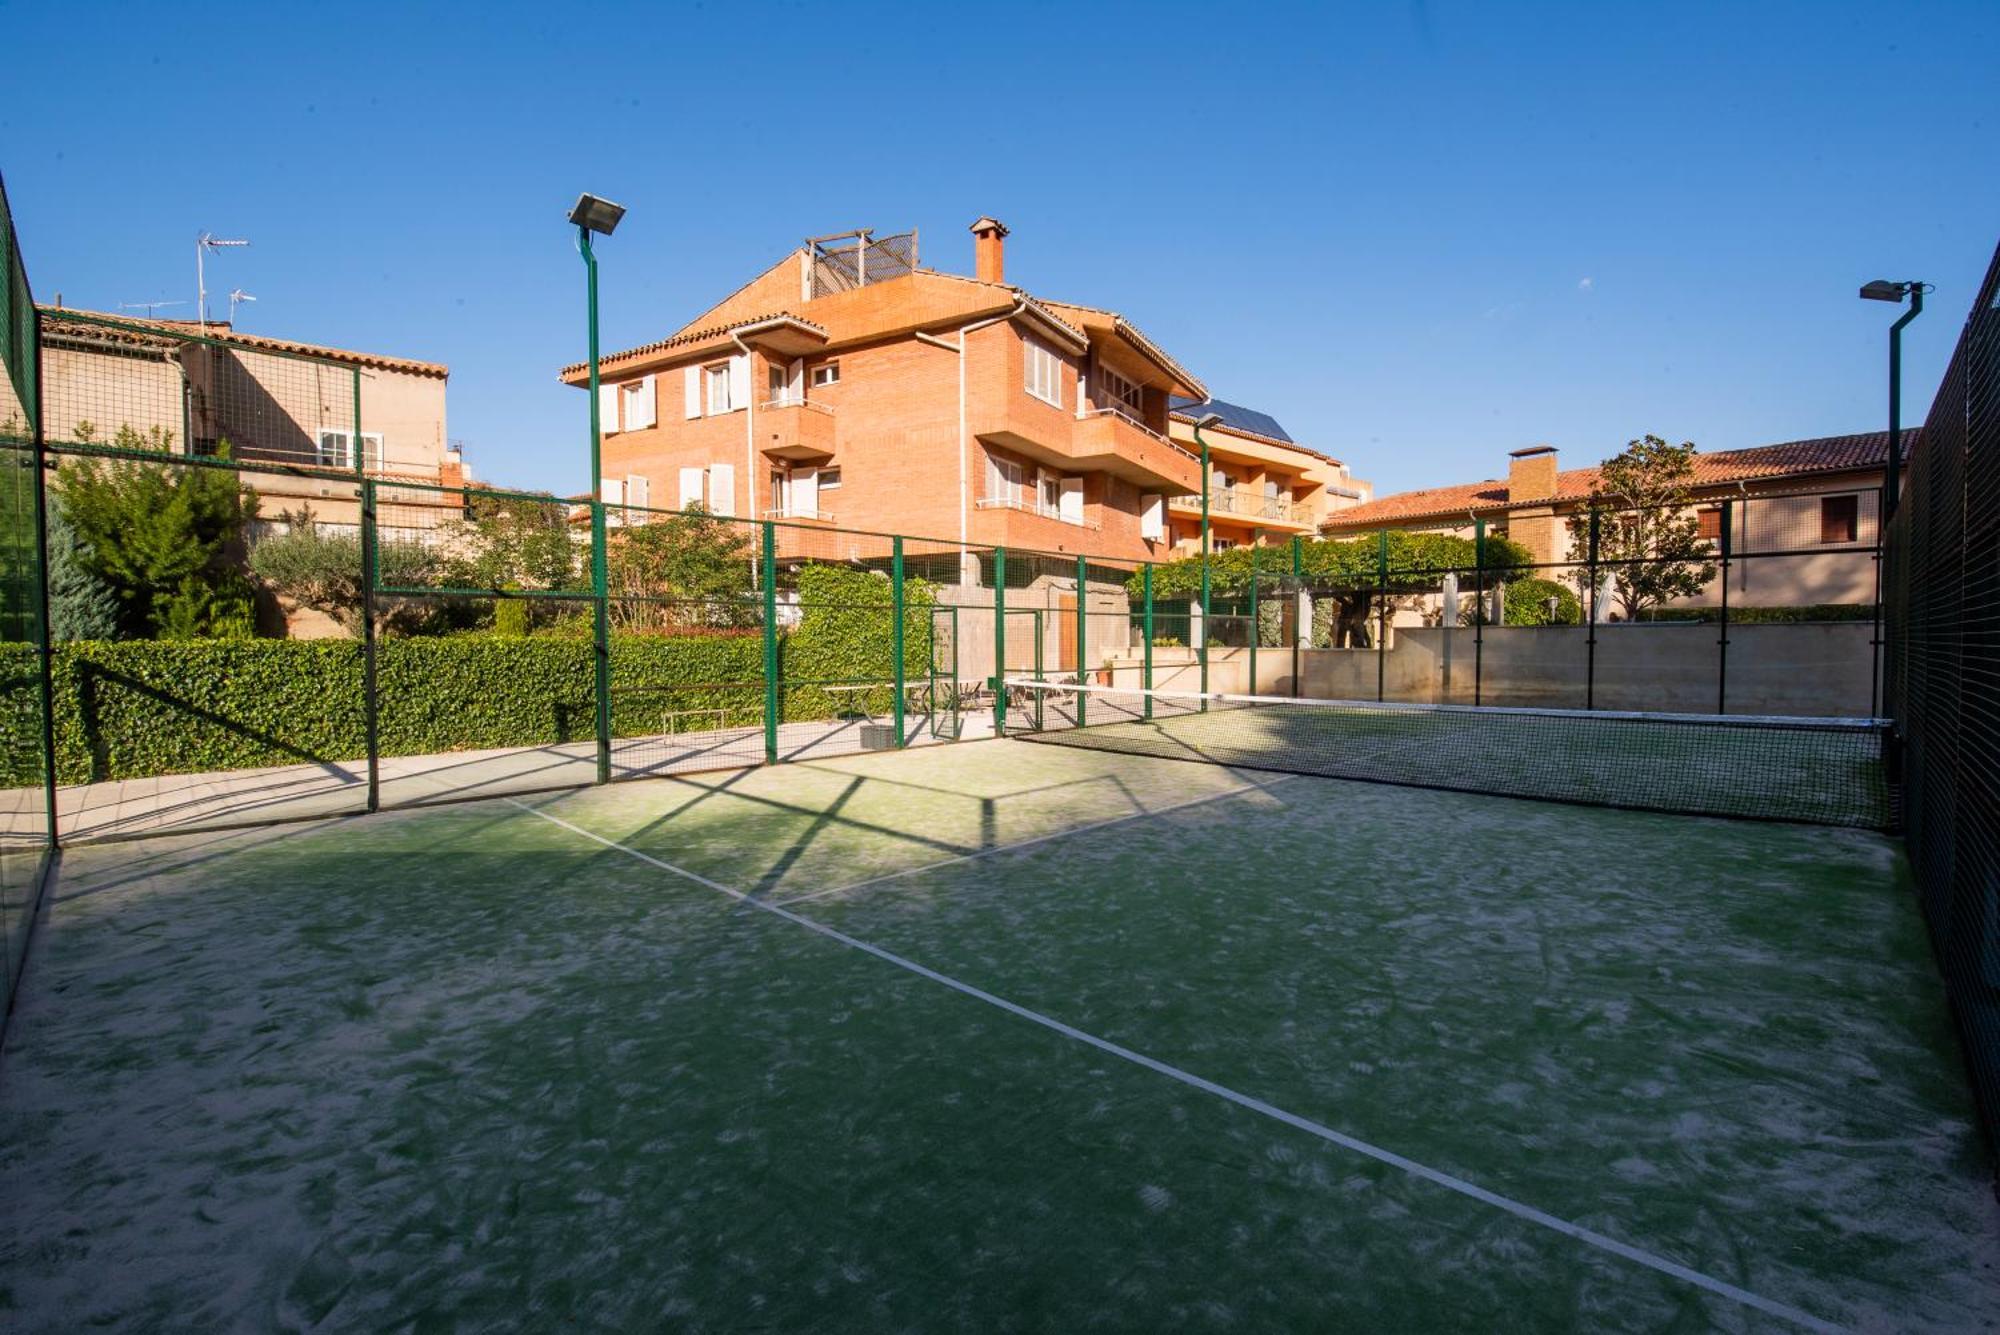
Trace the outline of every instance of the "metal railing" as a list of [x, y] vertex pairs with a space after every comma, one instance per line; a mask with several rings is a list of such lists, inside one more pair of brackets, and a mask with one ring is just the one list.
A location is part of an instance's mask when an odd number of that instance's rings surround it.
[[780, 507], [762, 511], [763, 519], [774, 520], [807, 521], [830, 524], [834, 522], [835, 516], [831, 511], [817, 508], [807, 510], [794, 507]]
[[772, 410], [798, 408], [809, 410], [829, 416], [834, 415], [834, 408], [829, 405], [802, 397], [795, 397], [787, 395], [768, 400], [759, 405], [760, 410]]
[[[1262, 495], [1233, 488], [1215, 488], [1209, 494], [1211, 511], [1245, 516], [1289, 521], [1293, 519], [1297, 507], [1287, 498]], [[1173, 503], [1179, 507], [1197, 509], [1201, 506], [1201, 493], [1187, 493], [1175, 497]]]
[[1080, 417], [1086, 418], [1110, 416], [1143, 433], [1161, 445], [1190, 459], [1199, 459], [1196, 455], [1140, 421], [1124, 408], [1116, 405], [1109, 405], [1086, 410]]
[[1072, 526], [1095, 531], [1101, 530], [1102, 524], [1085, 518], [1070, 518], [1063, 515], [1058, 508], [1025, 496], [1021, 497], [983, 497], [975, 500], [975, 508], [982, 510], [1006, 509], [1033, 515]]

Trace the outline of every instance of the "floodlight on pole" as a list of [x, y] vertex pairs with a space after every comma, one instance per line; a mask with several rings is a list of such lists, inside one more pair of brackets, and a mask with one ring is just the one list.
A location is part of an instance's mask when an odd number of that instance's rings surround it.
[[591, 551], [593, 601], [597, 761], [598, 783], [610, 781], [610, 746], [611, 726], [606, 519], [602, 475], [602, 429], [600, 403], [600, 356], [597, 264], [592, 243], [592, 233], [610, 236], [626, 213], [624, 207], [584, 192], [568, 216], [578, 230], [578, 247], [586, 266], [587, 288]]
[[205, 257], [210, 250], [246, 247], [251, 243], [246, 239], [226, 239], [218, 238], [204, 230], [197, 236], [197, 277], [198, 281], [197, 314], [198, 324], [205, 327], [206, 321]]
[[1924, 293], [1931, 285], [1919, 281], [1874, 280], [1863, 285], [1858, 291], [1861, 299], [1901, 304], [1907, 297], [1910, 307], [1889, 329], [1889, 419], [1880, 524], [1887, 524], [1899, 503], [1901, 456], [1900, 417], [1901, 373], [1900, 340], [1902, 329], [1921, 313]]
[[608, 236], [614, 232], [626, 211], [624, 206], [587, 193], [580, 195], [569, 215], [570, 222], [585, 230]]

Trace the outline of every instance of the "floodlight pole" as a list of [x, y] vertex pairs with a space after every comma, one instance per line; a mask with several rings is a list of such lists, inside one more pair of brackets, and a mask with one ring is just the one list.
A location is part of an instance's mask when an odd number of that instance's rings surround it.
[[606, 515], [603, 503], [600, 398], [600, 362], [598, 272], [588, 223], [578, 223], [579, 246], [587, 271], [588, 349], [588, 386], [590, 433], [590, 497], [595, 703], [597, 782], [606, 784], [610, 778], [610, 748], [611, 732]]
[[1922, 312], [1924, 283], [1914, 282], [1908, 285], [1910, 307], [1891, 327], [1889, 333], [1889, 431], [1887, 460], [1885, 468], [1883, 514], [1878, 522], [1878, 527], [1892, 516], [1899, 502], [1901, 448], [1900, 439], [1901, 387], [1901, 358], [1900, 341], [1902, 329]]
[[1198, 647], [1199, 689], [1203, 697], [1200, 708], [1205, 711], [1207, 707], [1206, 695], [1209, 689], [1209, 656], [1208, 649], [1211, 594], [1210, 561], [1211, 557], [1210, 492], [1210, 452], [1202, 428], [1219, 418], [1209, 413], [1196, 422], [1193, 429], [1199, 452], [1201, 503], [1200, 557], [1200, 604], [1201, 610], [1200, 643]]

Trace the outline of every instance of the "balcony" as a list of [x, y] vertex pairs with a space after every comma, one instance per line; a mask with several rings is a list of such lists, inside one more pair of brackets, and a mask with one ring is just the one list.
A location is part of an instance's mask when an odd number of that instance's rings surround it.
[[1119, 410], [1102, 408], [1082, 418], [1024, 392], [1018, 385], [997, 380], [968, 394], [967, 423], [975, 437], [1065, 473], [1100, 471], [1127, 480], [1144, 489], [1188, 489], [1200, 485], [1199, 463], [1192, 455]]
[[833, 513], [822, 508], [808, 510], [796, 508], [777, 508], [763, 510], [763, 519], [796, 523], [821, 524], [831, 526], [836, 521]]
[[832, 407], [817, 402], [790, 398], [768, 401], [757, 406], [756, 429], [764, 456], [776, 460], [811, 462], [830, 458], [835, 450], [835, 417]]
[[1057, 508], [1040, 502], [1030, 497], [981, 497], [975, 503], [975, 508], [982, 511], [993, 510], [1004, 510], [1026, 515], [1031, 515], [1073, 528], [1101, 532], [1103, 524], [1085, 519], [1070, 520], [1063, 517]]
[[[1262, 525], [1310, 530], [1314, 525], [1304, 509], [1284, 496], [1271, 496], [1235, 488], [1214, 488], [1209, 493], [1210, 517], [1223, 516]], [[1172, 496], [1169, 503], [1173, 511], [1197, 515], [1201, 507], [1200, 492]]]

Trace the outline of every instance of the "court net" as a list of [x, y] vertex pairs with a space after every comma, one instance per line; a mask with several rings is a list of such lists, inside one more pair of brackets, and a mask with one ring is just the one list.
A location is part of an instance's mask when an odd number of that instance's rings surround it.
[[1882, 753], [1887, 724], [1877, 720], [1653, 714], [1364, 702], [1142, 689], [1010, 677], [1006, 726], [1009, 736], [1099, 750], [1337, 778], [1651, 811], [1874, 828], [1891, 828], [1894, 809]]

